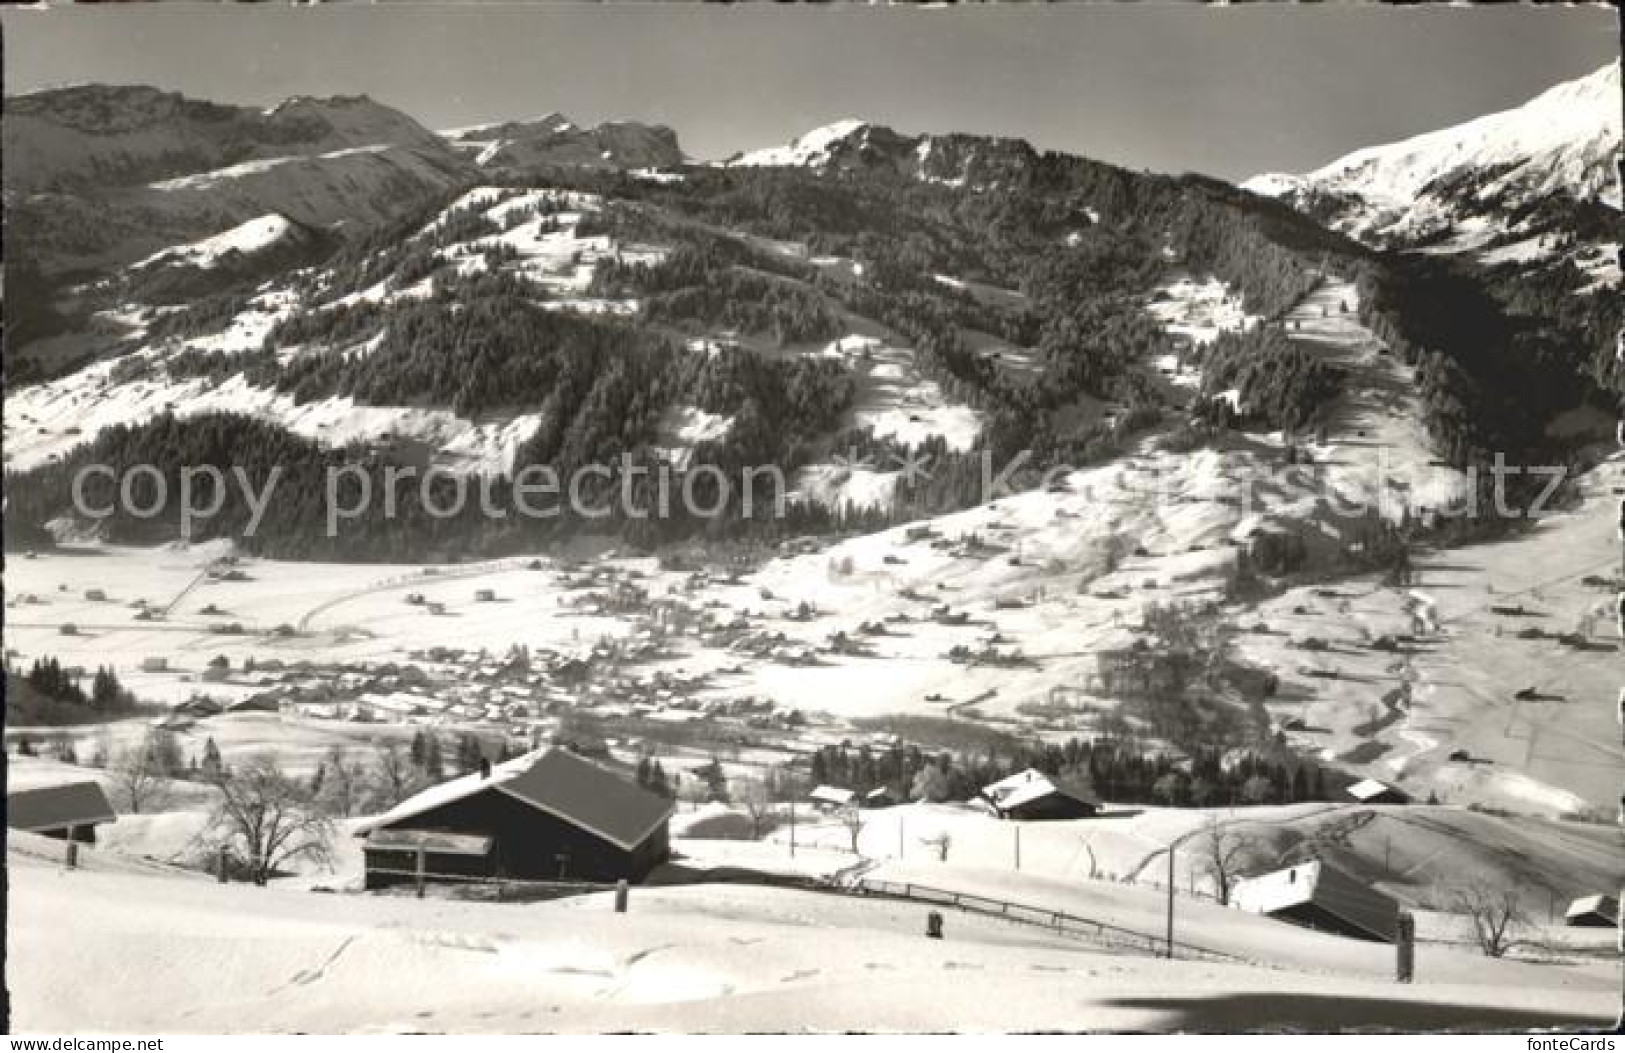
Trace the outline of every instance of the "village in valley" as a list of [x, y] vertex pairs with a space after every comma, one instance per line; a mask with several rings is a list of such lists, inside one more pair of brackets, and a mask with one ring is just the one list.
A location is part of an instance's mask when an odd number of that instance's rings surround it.
[[[4, 620], [8, 986], [12, 1030], [46, 1033], [1517, 1031], [1609, 1027], [1620, 1009], [1620, 890], [1625, 884], [1625, 435], [1606, 408], [1622, 393], [1617, 224], [1618, 61], [1508, 110], [1348, 157], [1309, 175], [1161, 176], [985, 135], [904, 133], [854, 118], [717, 160], [696, 161], [664, 126], [545, 117], [435, 130], [366, 96], [297, 97], [263, 109], [103, 83], [8, 93], [8, 259]], [[525, 469], [601, 474], [594, 498], [634, 492], [633, 467], [688, 485], [710, 468], [721, 512], [569, 514], [540, 523], [433, 507], [472, 482], [511, 498]], [[333, 473], [370, 487], [406, 469], [441, 475], [396, 506], [334, 509]], [[216, 473], [208, 516], [130, 509], [196, 464]], [[1561, 469], [1548, 491], [1483, 473], [1511, 443]], [[788, 488], [769, 516], [726, 489], [764, 466]]]
[[[938, 952], [1004, 974], [1121, 964], [1123, 985], [1166, 958], [1236, 970], [1294, 970], [1372, 987], [1418, 1027], [1447, 1021], [1426, 1005], [1435, 982], [1479, 1022], [1539, 1019], [1552, 1003], [1610, 1005], [1619, 828], [1567, 802], [1583, 798], [1493, 760], [1544, 725], [1522, 724], [1497, 747], [1463, 737], [1418, 743], [1430, 707], [1382, 700], [1381, 680], [1356, 703], [1341, 688], [1407, 654], [1421, 686], [1499, 646], [1560, 647], [1554, 642], [1452, 632], [1449, 619], [1486, 616], [1490, 605], [1433, 612], [1428, 625], [1381, 587], [1305, 587], [1245, 615], [1224, 611], [1203, 579], [1146, 602], [1112, 583], [1176, 577], [1181, 552], [1067, 588], [970, 547], [932, 549], [929, 532], [911, 528], [719, 565], [610, 553], [434, 566], [298, 566], [238, 554], [225, 542], [21, 553], [8, 560], [8, 685], [13, 706], [60, 707], [35, 656], [48, 654], [63, 682], [114, 672], [107, 715], [89, 722], [7, 728], [14, 896], [77, 900], [76, 883], [134, 890], [178, 880], [193, 910], [251, 931], [259, 896], [322, 906], [321, 891], [369, 901], [340, 926], [384, 954], [421, 896], [458, 933], [540, 926], [502, 939], [511, 953], [536, 954], [554, 914], [605, 913], [571, 943], [619, 986], [644, 970], [634, 944], [694, 913], [722, 910], [762, 945], [743, 970], [708, 964], [691, 997], [720, 1003], [767, 981], [764, 963], [846, 984], [884, 968], [887, 984], [918, 983]], [[1564, 565], [1568, 536], [1605, 535], [1605, 518], [1578, 516], [1535, 558], [1505, 552], [1506, 577], [1546, 603], [1594, 604], [1597, 593]], [[227, 772], [287, 810], [287, 835], [275, 845], [244, 836]], [[551, 988], [565, 1029], [609, 1027], [603, 995], [579, 979]], [[1189, 728], [1157, 709], [1154, 698], [1196, 686], [1237, 701]], [[374, 1016], [313, 1017], [291, 996], [266, 1026], [358, 1026]], [[694, 1019], [649, 993], [632, 1019], [660, 1029]], [[1414, 984], [1393, 987], [1402, 917], [1416, 939]], [[1383, 740], [1410, 747], [1411, 765], [1353, 764]], [[913, 1026], [900, 1011], [818, 1017], [863, 1026]], [[1150, 1026], [1153, 1016], [1089, 1004], [1110, 1027]], [[414, 969], [457, 971], [447, 952], [416, 947]], [[687, 962], [729, 926], [661, 952]], [[1300, 745], [1342, 742], [1347, 759], [1322, 764]], [[480, 1026], [454, 999], [441, 1027]], [[329, 939], [319, 929], [282, 939], [316, 949]], [[825, 952], [806, 965], [809, 922]], [[868, 567], [887, 571], [883, 588], [861, 578]]]

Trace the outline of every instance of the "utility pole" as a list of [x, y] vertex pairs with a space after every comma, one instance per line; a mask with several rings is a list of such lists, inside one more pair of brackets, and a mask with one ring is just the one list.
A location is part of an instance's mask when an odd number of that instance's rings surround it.
[[1166, 923], [1167, 957], [1171, 960], [1174, 956], [1174, 917], [1175, 871], [1174, 865], [1175, 853], [1174, 847], [1171, 843], [1167, 848], [1168, 858], [1167, 889], [1167, 918]]
[[1021, 869], [1021, 827], [1017, 825], [1013, 827], [1014, 835], [1014, 869], [1019, 872]]
[[[1625, 960], [1625, 889], [1622, 889], [1617, 908], [1618, 946], [1622, 960]], [[1616, 1030], [1625, 1031], [1625, 970], [1621, 972], [1621, 1008], [1620, 1015], [1616, 1023]]]
[[793, 795], [789, 802], [789, 854], [791, 859], [795, 858], [796, 850], [796, 821], [795, 800]]
[[1415, 919], [1411, 912], [1402, 910], [1398, 916], [1396, 926], [1396, 983], [1412, 983], [1414, 976]]

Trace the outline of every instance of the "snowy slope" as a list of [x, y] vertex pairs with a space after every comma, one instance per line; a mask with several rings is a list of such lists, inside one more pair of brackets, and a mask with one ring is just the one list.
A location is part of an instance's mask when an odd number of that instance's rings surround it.
[[[10, 853], [13, 1025], [20, 1031], [306, 1032], [859, 1031], [1168, 1030], [1303, 1027], [1483, 1028], [1600, 1025], [1613, 1018], [1617, 984], [1609, 966], [1537, 967], [1430, 952], [1415, 984], [1399, 987], [1358, 965], [1370, 948], [1217, 908], [1186, 907], [1181, 936], [1210, 939], [1216, 930], [1253, 930], [1315, 962], [1313, 970], [1167, 960], [1099, 948], [1003, 921], [949, 910], [946, 940], [924, 940], [922, 905], [739, 885], [633, 889], [629, 913], [614, 914], [608, 894], [529, 904], [477, 903], [222, 885], [107, 865], [91, 850], [84, 869], [66, 874], [50, 861], [48, 845]], [[95, 991], [94, 997], [62, 998], [63, 990]]]
[[[1482, 250], [1510, 234], [1543, 234], [1539, 218], [1528, 215], [1554, 199], [1598, 204], [1617, 210], [1621, 200], [1615, 167], [1621, 144], [1620, 67], [1618, 61], [1585, 77], [1557, 85], [1519, 107], [1397, 142], [1361, 149], [1303, 176], [1275, 173], [1254, 177], [1241, 185], [1255, 193], [1277, 197], [1359, 239], [1376, 245], [1411, 246], [1433, 245], [1446, 250]], [[1526, 249], [1526, 255], [1542, 248], [1537, 244]]]
[[295, 234], [296, 227], [285, 217], [275, 214], [269, 214], [246, 222], [216, 235], [165, 250], [133, 265], [138, 268], [161, 264], [182, 264], [212, 270], [227, 253], [253, 254], [277, 244]]

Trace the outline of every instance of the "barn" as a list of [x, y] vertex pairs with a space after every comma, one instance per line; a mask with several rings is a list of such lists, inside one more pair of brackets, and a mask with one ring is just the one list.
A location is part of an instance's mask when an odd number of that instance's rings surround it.
[[1231, 902], [1242, 910], [1263, 914], [1310, 928], [1365, 940], [1395, 943], [1399, 910], [1397, 901], [1344, 872], [1319, 860], [1239, 881], [1232, 892]]
[[96, 843], [95, 828], [99, 825], [116, 821], [116, 815], [101, 786], [92, 780], [9, 792], [6, 797], [7, 825], [11, 829], [90, 844]]
[[1612, 928], [1617, 924], [1618, 910], [1618, 902], [1613, 896], [1599, 894], [1578, 898], [1572, 902], [1565, 913], [1565, 924], [1574, 927], [1601, 927]]
[[598, 882], [639, 881], [669, 856], [668, 821], [674, 809], [670, 801], [639, 788], [612, 771], [559, 747], [548, 747], [425, 790], [356, 830], [365, 839], [366, 887], [372, 889], [413, 881], [420, 852], [428, 880], [464, 877]]
[[981, 796], [1000, 818], [1023, 821], [1089, 818], [1099, 813], [1099, 803], [1086, 794], [1062, 785], [1035, 769], [1028, 769], [982, 788]]

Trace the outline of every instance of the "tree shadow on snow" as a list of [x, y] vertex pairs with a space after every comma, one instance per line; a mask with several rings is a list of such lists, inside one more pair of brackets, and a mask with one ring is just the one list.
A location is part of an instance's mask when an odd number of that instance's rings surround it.
[[1330, 995], [1273, 992], [1190, 998], [1155, 998], [1113, 999], [1107, 1004], [1129, 1008], [1160, 1010], [1168, 1012], [1167, 1030], [1176, 1031], [1450, 1031], [1524, 1030], [1546, 1028], [1610, 1028], [1610, 1018], [1578, 1012], [1543, 1011], [1487, 1006], [1471, 1006], [1397, 998], [1353, 998]]

